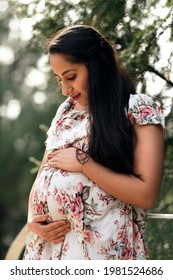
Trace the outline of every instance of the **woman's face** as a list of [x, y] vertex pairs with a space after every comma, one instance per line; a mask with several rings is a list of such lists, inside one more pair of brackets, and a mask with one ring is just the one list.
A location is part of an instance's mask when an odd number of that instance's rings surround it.
[[55, 53], [57, 54], [52, 54], [50, 57], [50, 63], [56, 77], [58, 81], [61, 85], [62, 90], [62, 94], [65, 96], [70, 96], [75, 102], [76, 100], [76, 109], [83, 110], [87, 110], [88, 108], [88, 71], [87, 67], [83, 64], [78, 64], [70, 62], [64, 55]]

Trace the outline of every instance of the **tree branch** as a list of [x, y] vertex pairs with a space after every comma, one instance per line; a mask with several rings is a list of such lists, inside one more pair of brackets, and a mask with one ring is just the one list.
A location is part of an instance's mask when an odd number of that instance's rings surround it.
[[166, 82], [169, 86], [173, 87], [173, 82], [171, 80], [167, 79], [165, 75], [162, 73], [161, 73], [152, 66], [150, 65], [147, 66], [147, 71], [151, 72], [155, 74], [161, 78], [166, 81]]

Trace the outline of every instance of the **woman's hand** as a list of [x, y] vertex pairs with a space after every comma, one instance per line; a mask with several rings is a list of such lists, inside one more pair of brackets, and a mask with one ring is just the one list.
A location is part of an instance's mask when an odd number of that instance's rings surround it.
[[48, 215], [35, 215], [33, 218], [32, 217], [28, 223], [28, 226], [31, 231], [32, 232], [37, 235], [50, 242], [59, 243], [64, 242], [65, 236], [71, 229], [70, 224], [69, 222], [65, 220], [61, 220], [49, 223], [50, 224], [45, 224], [43, 223], [47, 221]]
[[67, 171], [76, 172], [82, 172], [82, 164], [77, 160], [76, 153], [76, 148], [72, 147], [69, 148], [61, 149], [51, 153], [47, 155], [47, 163], [50, 167], [59, 168]]

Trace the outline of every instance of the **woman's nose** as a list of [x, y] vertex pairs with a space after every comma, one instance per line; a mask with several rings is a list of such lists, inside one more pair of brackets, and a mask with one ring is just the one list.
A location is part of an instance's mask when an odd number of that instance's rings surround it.
[[67, 84], [62, 84], [62, 93], [64, 96], [68, 96], [72, 94], [72, 89], [71, 85]]

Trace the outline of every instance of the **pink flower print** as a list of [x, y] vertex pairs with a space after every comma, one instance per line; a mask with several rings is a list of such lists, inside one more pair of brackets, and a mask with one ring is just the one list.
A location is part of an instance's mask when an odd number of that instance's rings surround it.
[[136, 243], [140, 242], [141, 238], [140, 231], [138, 230], [134, 230], [134, 240]]
[[119, 231], [118, 235], [117, 240], [123, 240], [124, 236], [124, 231], [122, 230], [120, 231]]
[[63, 251], [67, 252], [69, 248], [69, 244], [67, 242], [65, 245], [64, 243], [63, 250]]
[[44, 250], [45, 244], [43, 243], [41, 243], [39, 244], [38, 255], [42, 255], [42, 251]]
[[128, 208], [125, 209], [125, 214], [128, 215], [131, 213], [131, 210]]
[[123, 247], [121, 259], [123, 260], [127, 260], [132, 259], [132, 247], [125, 247], [124, 249]]
[[77, 191], [77, 192], [82, 193], [83, 188], [83, 184], [80, 182], [79, 184], [78, 182]]
[[133, 124], [134, 122], [134, 118], [132, 114], [132, 112], [128, 112], [128, 117], [131, 123]]
[[41, 203], [37, 203], [36, 208], [37, 213], [39, 214], [43, 214], [43, 204]]
[[109, 205], [110, 203], [113, 199], [112, 198], [107, 196], [108, 195], [98, 194], [99, 200], [100, 200], [106, 203], [106, 205]]
[[98, 194], [99, 198], [99, 200], [104, 201], [106, 199], [106, 195], [103, 196], [102, 194]]
[[33, 250], [34, 246], [32, 242], [30, 242], [28, 246], [30, 248]]
[[83, 230], [84, 237], [84, 241], [87, 243], [91, 243], [93, 238], [92, 239], [92, 235], [91, 232], [87, 230]]
[[57, 212], [64, 216], [66, 215], [66, 209], [62, 207], [62, 208], [57, 210]]
[[56, 129], [59, 130], [63, 127], [64, 121], [65, 120], [62, 120], [58, 122], [56, 126]]
[[102, 246], [100, 249], [100, 254], [102, 255], [106, 255], [107, 253], [107, 249], [106, 248]]
[[118, 243], [113, 240], [115, 239], [110, 238], [109, 241], [110, 246], [116, 246], [117, 244]]
[[56, 199], [59, 205], [60, 204], [61, 206], [62, 202], [62, 197], [59, 193], [56, 198]]
[[68, 202], [69, 198], [66, 192], [64, 192], [66, 191], [62, 192], [62, 200], [64, 203]]
[[97, 238], [100, 238], [101, 236], [100, 232], [96, 231], [95, 230], [95, 234]]
[[62, 169], [59, 170], [60, 174], [64, 177], [68, 177], [69, 175], [70, 174], [66, 171]]
[[129, 215], [131, 212], [130, 208], [129, 208], [125, 206], [126, 207], [122, 207], [124, 208], [120, 210], [120, 217], [124, 216], [125, 215]]
[[119, 216], [121, 217], [125, 215], [124, 210], [123, 208], [121, 211], [120, 209], [120, 213]]
[[62, 205], [62, 203], [67, 203], [69, 199], [67, 193], [64, 191], [62, 191], [58, 193], [57, 198], [56, 198], [58, 203]]
[[85, 119], [85, 114], [81, 114], [83, 115], [79, 115], [78, 120], [81, 121], [84, 119]]
[[140, 112], [139, 115], [141, 121], [143, 118], [153, 114], [153, 108], [152, 108], [149, 106], [144, 105], [146, 106], [140, 106], [139, 108]]
[[83, 209], [83, 205], [82, 200], [80, 196], [78, 196], [74, 198], [70, 201], [70, 208], [72, 215], [73, 216], [80, 220], [82, 217], [80, 219], [80, 217], [83, 212], [82, 213]]
[[54, 188], [54, 196], [56, 196], [58, 192], [58, 189], [56, 188]]

